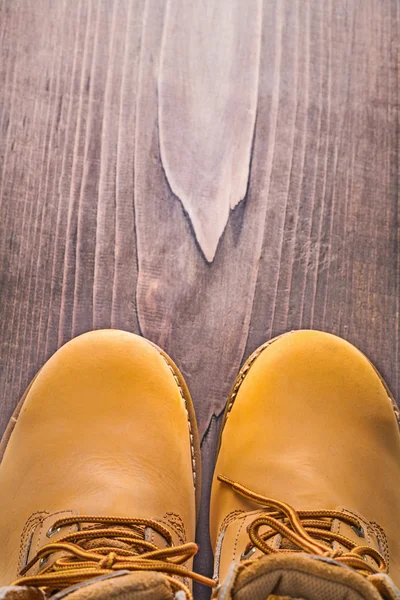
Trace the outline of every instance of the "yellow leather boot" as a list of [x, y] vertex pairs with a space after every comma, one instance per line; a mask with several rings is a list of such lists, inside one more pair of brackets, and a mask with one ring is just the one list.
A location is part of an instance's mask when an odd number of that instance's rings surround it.
[[298, 331], [281, 336], [262, 346], [252, 355], [239, 373], [226, 409], [212, 489], [210, 522], [211, 536], [215, 553], [215, 578], [220, 585], [217, 593], [220, 598], [238, 600], [276, 598], [371, 600], [400, 598], [396, 585], [400, 587], [400, 451], [399, 412], [387, 387], [368, 359], [349, 343], [332, 335], [315, 331]]
[[106, 598], [171, 599], [177, 591], [191, 599], [191, 579], [204, 580], [191, 571], [193, 556], [196, 552], [195, 537], [196, 510], [199, 506], [201, 476], [198, 434], [191, 399], [183, 378], [169, 357], [161, 350], [143, 338], [122, 331], [104, 330], [82, 335], [62, 347], [40, 370], [19, 404], [4, 435], [0, 451], [0, 585], [5, 586], [0, 592], [1, 597], [35, 600], [44, 596], [77, 600]]

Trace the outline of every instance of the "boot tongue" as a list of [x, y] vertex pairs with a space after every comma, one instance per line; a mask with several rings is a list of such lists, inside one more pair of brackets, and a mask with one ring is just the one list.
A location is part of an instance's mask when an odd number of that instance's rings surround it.
[[[130, 542], [125, 542], [113, 537], [102, 536], [80, 542], [79, 544], [83, 549], [88, 550], [96, 551], [96, 549], [101, 547], [114, 548], [117, 550], [126, 550], [130, 551], [132, 548]], [[145, 527], [143, 530], [143, 541], [150, 541], [156, 545], [160, 549], [168, 547], [168, 543], [162, 535], [150, 527]], [[121, 526], [117, 528], [122, 531], [125, 530], [128, 534], [132, 534], [132, 528]], [[139, 546], [137, 550], [138, 555], [142, 553]], [[170, 530], [171, 535], [174, 539], [174, 533]], [[92, 529], [90, 526], [88, 529]]]
[[[82, 548], [86, 550], [96, 550], [97, 548], [104, 547], [127, 550], [130, 550], [130, 545], [128, 542], [124, 542], [118, 539], [111, 537], [105, 537], [92, 538], [92, 539], [85, 540], [79, 543]], [[128, 534], [132, 534], [132, 529], [125, 527], [117, 527], [121, 531], [125, 530]], [[144, 529], [143, 534], [143, 539], [146, 539], [146, 529]], [[96, 528], [88, 527], [86, 528], [94, 531]], [[104, 530], [105, 526], [102, 526], [103, 531]]]
[[[115, 549], [115, 551], [122, 550], [132, 551], [132, 542], [125, 542], [111, 535], [107, 536], [104, 531], [107, 528], [113, 529], [113, 526], [101, 525], [102, 532], [99, 531], [99, 537], [95, 537], [78, 541], [76, 545], [87, 551], [91, 551], [96, 552], [97, 549], [104, 548]], [[161, 534], [149, 527], [144, 527], [142, 534], [139, 532], [135, 532], [139, 540], [141, 538], [145, 541], [152, 541], [159, 549], [168, 547], [167, 542]], [[63, 551], [52, 554], [44, 566], [47, 567], [57, 559], [69, 554]], [[118, 531], [126, 531], [128, 535], [132, 535], [132, 528], [124, 526], [119, 526]], [[91, 531], [95, 531], [99, 529], [99, 525], [82, 527], [81, 532], [85, 529]], [[138, 545], [135, 551], [139, 555], [146, 551]]]
[[[287, 600], [355, 600], [381, 600], [388, 598], [396, 598], [394, 585], [388, 577], [381, 574], [365, 578], [352, 569], [342, 565], [331, 559], [315, 557], [295, 553], [291, 554], [270, 555], [241, 565], [234, 564], [220, 592], [220, 597], [226, 600]], [[379, 580], [379, 589], [387, 589], [389, 593], [382, 595], [378, 592], [378, 586], [374, 583], [377, 576]]]
[[[287, 550], [299, 552], [299, 547], [290, 540], [286, 538], [281, 538], [280, 543], [275, 546], [281, 550]], [[315, 536], [315, 539], [322, 543], [323, 543], [327, 546], [327, 550], [332, 549], [332, 545], [330, 545], [325, 541], [317, 536]]]
[[280, 543], [279, 545], [279, 549], [284, 550], [298, 551], [298, 547], [292, 542], [289, 540], [285, 538], [283, 538]]

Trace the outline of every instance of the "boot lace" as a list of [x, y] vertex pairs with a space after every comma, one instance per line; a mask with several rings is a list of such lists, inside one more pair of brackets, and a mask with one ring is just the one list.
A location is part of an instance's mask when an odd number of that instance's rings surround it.
[[[64, 526], [88, 524], [85, 528], [65, 535], [54, 542], [44, 545], [20, 573], [21, 577], [12, 585], [19, 585], [40, 587], [46, 594], [50, 595], [63, 589], [100, 576], [109, 575], [122, 570], [133, 571], [153, 571], [162, 572], [166, 577], [173, 591], [184, 591], [188, 600], [193, 600], [192, 594], [185, 582], [188, 578], [211, 587], [216, 586], [214, 581], [187, 569], [183, 564], [197, 554], [198, 546], [194, 543], [190, 543], [174, 546], [171, 533], [163, 524], [150, 519], [138, 518], [83, 516], [75, 516], [60, 519], [53, 524], [52, 531]], [[150, 528], [160, 534], [166, 540], [168, 547], [160, 548], [153, 543], [145, 539], [145, 528]], [[44, 562], [53, 554], [61, 551], [63, 555], [35, 575], [25, 575], [40, 560], [39, 565]], [[183, 582], [175, 577], [183, 578]]]
[[[249, 555], [250, 551], [257, 548], [266, 555], [284, 552], [301, 552], [332, 559], [354, 569], [361, 574], [366, 577], [376, 573], [388, 573], [388, 566], [386, 560], [378, 551], [368, 546], [360, 546], [345, 536], [331, 531], [333, 519], [339, 519], [353, 527], [359, 531], [363, 528], [357, 519], [347, 514], [338, 511], [330, 510], [297, 511], [284, 502], [275, 500], [256, 493], [242, 485], [234, 482], [224, 476], [219, 475], [218, 480], [228, 485], [236, 492], [248, 500], [254, 502], [267, 509], [268, 513], [257, 518], [249, 525], [248, 532], [250, 540], [243, 552], [243, 556]], [[277, 534], [281, 535], [286, 547], [277, 549], [271, 547], [267, 542]], [[368, 555], [377, 563], [377, 567], [364, 560]], [[340, 543], [346, 550], [332, 548], [334, 542]], [[270, 528], [260, 534], [260, 528], [266, 526]]]

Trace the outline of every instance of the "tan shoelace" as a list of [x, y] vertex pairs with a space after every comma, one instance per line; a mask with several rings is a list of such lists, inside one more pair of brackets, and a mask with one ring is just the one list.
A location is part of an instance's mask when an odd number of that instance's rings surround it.
[[[297, 511], [287, 504], [253, 492], [244, 486], [234, 482], [219, 474], [218, 480], [229, 485], [236, 492], [245, 498], [266, 508], [269, 513], [254, 519], [248, 528], [248, 532], [250, 540], [243, 554], [247, 555], [252, 548], [257, 548], [266, 554], [298, 551], [333, 559], [354, 569], [366, 577], [375, 573], [387, 573], [388, 569], [386, 561], [378, 551], [368, 546], [360, 546], [344, 536], [331, 531], [332, 521], [337, 518], [360, 531], [361, 525], [357, 519], [347, 514], [337, 511], [328, 510], [308, 511]], [[273, 549], [267, 542], [278, 533], [284, 539], [290, 542], [296, 549]], [[333, 549], [332, 545], [335, 541], [341, 544], [347, 550]], [[368, 556], [378, 564], [377, 568], [363, 559]], [[266, 526], [270, 527], [267, 531], [260, 534], [259, 529]]]
[[[188, 543], [173, 547], [172, 537], [169, 530], [159, 522], [148, 519], [135, 519], [115, 517], [75, 516], [61, 519], [54, 523], [52, 530], [65, 526], [89, 524], [90, 527], [65, 535], [55, 542], [44, 545], [21, 572], [22, 576], [12, 585], [19, 585], [40, 587], [49, 595], [55, 592], [81, 582], [122, 570], [135, 571], [155, 571], [164, 573], [174, 591], [183, 590], [189, 600], [194, 599], [187, 585], [175, 577], [188, 578], [211, 587], [216, 586], [214, 581], [185, 568], [183, 564], [197, 553], [199, 547], [194, 543]], [[24, 575], [40, 560], [44, 560], [57, 551], [64, 555], [35, 575]], [[161, 549], [153, 543], [145, 540], [145, 528], [150, 528], [159, 533], [170, 546]]]

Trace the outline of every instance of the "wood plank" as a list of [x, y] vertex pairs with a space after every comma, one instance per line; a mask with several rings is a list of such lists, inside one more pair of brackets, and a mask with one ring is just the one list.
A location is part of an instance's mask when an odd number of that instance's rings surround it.
[[[397, 7], [394, 3], [369, 1], [359, 3], [307, 2], [293, 24], [283, 12], [284, 77], [280, 92], [277, 134], [268, 202], [276, 202], [282, 210], [268, 209], [262, 257], [246, 351], [247, 355], [266, 339], [289, 329], [312, 328], [327, 330], [342, 336], [361, 348], [381, 370], [395, 393], [399, 393], [399, 355], [398, 148], [398, 56], [399, 44]], [[294, 13], [287, 2], [285, 8]]]
[[[250, 182], [246, 199], [231, 215], [212, 264], [205, 260], [199, 247], [201, 242], [186, 216], [182, 205], [172, 193], [160, 155], [157, 82], [165, 13], [162, 4], [149, 4], [144, 27], [141, 52], [141, 75], [138, 94], [137, 149], [135, 168], [135, 205], [138, 258], [138, 283], [137, 304], [140, 328], [144, 335], [166, 349], [179, 364], [187, 380], [194, 399], [201, 435], [205, 431], [213, 414], [221, 411], [231, 383], [239, 367], [246, 342], [261, 249], [266, 208], [265, 197], [273, 145], [267, 142], [269, 136], [274, 134], [277, 100], [275, 80], [278, 76], [280, 56], [279, 47], [275, 48], [274, 11], [270, 16], [270, 66], [271, 86], [263, 92], [264, 105], [260, 116], [267, 124], [266, 138], [259, 138], [256, 129], [251, 169], [258, 175]], [[195, 87], [202, 85], [201, 73], [192, 72]], [[193, 168], [182, 161], [181, 168]], [[167, 231], [164, 224], [167, 218], [169, 225]]]
[[137, 52], [142, 30], [140, 16], [144, 4], [121, 1], [112, 6], [107, 2], [39, 3], [34, 6], [22, 1], [1, 4], [0, 23], [3, 55], [11, 59], [3, 61], [1, 117], [5, 133], [1, 140], [1, 190], [0, 255], [2, 260], [0, 305], [1, 323], [1, 362], [0, 385], [1, 395], [0, 428], [2, 432], [22, 390], [43, 362], [63, 343], [75, 335], [96, 327], [119, 327], [138, 332], [135, 296], [137, 272], [133, 196], [135, 125], [135, 111], [131, 109], [136, 87]]
[[336, 332], [359, 346], [381, 370], [395, 394], [399, 395], [399, 302], [400, 296], [399, 219], [399, 5], [392, 0], [303, 0], [252, 0], [243, 8], [242, 2], [201, 3], [177, 0], [58, 0], [0, 0], [0, 433], [28, 382], [47, 358], [66, 340], [88, 329], [114, 326], [143, 334], [164, 347], [181, 367], [193, 395], [203, 440], [205, 482], [199, 536], [203, 549], [197, 565], [208, 571], [212, 563], [207, 536], [208, 495], [220, 418], [229, 389], [243, 359], [263, 341], [290, 328], [311, 327]]

